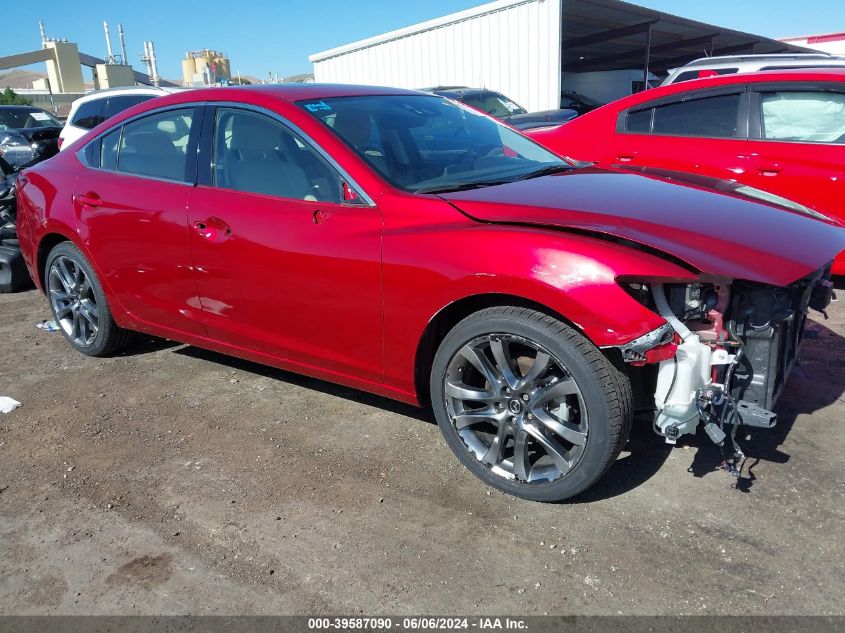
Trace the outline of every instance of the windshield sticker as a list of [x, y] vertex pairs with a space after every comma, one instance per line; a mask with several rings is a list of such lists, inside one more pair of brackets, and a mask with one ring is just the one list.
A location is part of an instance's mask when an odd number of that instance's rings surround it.
[[317, 102], [304, 104], [304, 106], [307, 110], [311, 112], [326, 111], [331, 111], [332, 107], [321, 100]]
[[31, 112], [30, 115], [32, 118], [38, 121], [49, 121], [50, 119], [49, 115], [45, 113], [41, 112]]

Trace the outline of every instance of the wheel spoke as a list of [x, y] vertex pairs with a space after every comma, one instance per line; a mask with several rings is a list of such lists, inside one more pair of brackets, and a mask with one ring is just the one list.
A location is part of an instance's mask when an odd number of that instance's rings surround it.
[[546, 436], [540, 429], [527, 425], [525, 429], [543, 448], [558, 468], [562, 474], [569, 471], [572, 465], [566, 455], [568, 451], [555, 440]]
[[541, 376], [544, 371], [548, 368], [551, 359], [550, 355], [542, 351], [538, 350], [531, 368], [521, 380], [520, 389], [530, 385]]
[[80, 336], [80, 320], [78, 312], [73, 311], [72, 316], [72, 325], [70, 334], [70, 338], [74, 340], [78, 339]]
[[92, 314], [90, 309], [84, 306], [82, 306], [79, 311], [81, 316], [85, 318], [84, 319], [93, 329], [95, 334], [97, 329], [98, 325], [96, 316]]
[[56, 301], [68, 301], [72, 298], [70, 294], [61, 290], [55, 289], [50, 289], [50, 296]]
[[514, 466], [514, 474], [519, 479], [527, 482], [529, 479], [531, 468], [527, 443], [528, 441], [528, 435], [525, 430], [520, 430], [515, 437], [513, 462]]
[[74, 287], [74, 276], [70, 271], [67, 265], [68, 260], [63, 257], [57, 261], [58, 269], [58, 273], [66, 291], [71, 292]]
[[500, 377], [496, 370], [485, 354], [476, 347], [468, 344], [459, 350], [459, 354], [472, 364], [487, 381], [493, 390], [498, 390]]
[[500, 422], [497, 433], [490, 445], [489, 450], [479, 459], [486, 464], [492, 466], [499, 464], [503, 459], [505, 445], [507, 444], [508, 431], [507, 426], [504, 422]]
[[72, 312], [72, 307], [66, 305], [62, 307], [56, 307], [55, 316], [57, 320], [63, 319], [68, 314]]
[[482, 422], [493, 421], [496, 414], [495, 409], [489, 408], [474, 410], [465, 410], [460, 413], [456, 414], [453, 420], [457, 430], [460, 430], [468, 426]]
[[538, 408], [533, 410], [533, 414], [538, 421], [557, 435], [574, 445], [583, 446], [586, 442], [587, 434], [576, 427], [560, 421], [543, 409]]
[[566, 396], [579, 393], [574, 379], [570, 378], [566, 378], [540, 388], [534, 395], [534, 406], [540, 406], [554, 400], [562, 398]]
[[447, 382], [445, 386], [445, 391], [448, 396], [464, 400], [484, 402], [491, 402], [495, 397], [494, 391], [485, 391], [460, 383]]
[[520, 380], [512, 366], [508, 346], [501, 337], [496, 337], [490, 340], [490, 346], [500, 374], [511, 389], [516, 389], [519, 385]]

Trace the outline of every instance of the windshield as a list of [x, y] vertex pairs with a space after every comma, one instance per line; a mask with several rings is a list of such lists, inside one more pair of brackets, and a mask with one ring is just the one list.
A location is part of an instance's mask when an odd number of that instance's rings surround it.
[[329, 98], [300, 102], [303, 108], [326, 125], [394, 186], [411, 192], [430, 193], [509, 182], [569, 167], [562, 159], [506, 126], [463, 105], [435, 96], [408, 95]]
[[50, 127], [62, 127], [61, 123], [51, 115], [46, 112], [39, 110], [32, 110], [13, 108], [0, 108], [0, 130], [11, 129], [20, 129]]
[[499, 93], [490, 92], [482, 93], [470, 94], [462, 96], [461, 100], [466, 104], [490, 115], [499, 118], [528, 113], [525, 109]]

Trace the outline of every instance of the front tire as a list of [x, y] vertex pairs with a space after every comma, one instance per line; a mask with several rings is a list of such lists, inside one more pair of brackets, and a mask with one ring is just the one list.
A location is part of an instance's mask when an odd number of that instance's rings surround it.
[[113, 319], [101, 284], [88, 261], [76, 246], [69, 242], [62, 242], [52, 249], [46, 263], [44, 285], [54, 319], [66, 340], [78, 351], [87, 355], [97, 357], [110, 355], [124, 347], [131, 337], [131, 332], [119, 327]]
[[538, 311], [517, 307], [492, 307], [473, 314], [461, 321], [448, 333], [435, 354], [430, 381], [432, 406], [441, 430], [449, 446], [466, 467], [485, 482], [509, 494], [537, 501], [560, 501], [582, 492], [603, 476], [615, 460], [627, 439], [633, 414], [630, 381], [592, 343], [564, 323]]

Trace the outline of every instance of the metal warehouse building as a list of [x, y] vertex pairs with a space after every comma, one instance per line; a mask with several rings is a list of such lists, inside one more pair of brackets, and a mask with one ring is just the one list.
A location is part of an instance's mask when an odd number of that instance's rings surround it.
[[450, 86], [483, 87], [501, 91], [532, 111], [558, 108], [562, 90], [571, 89], [605, 102], [642, 88], [644, 79], [651, 79], [690, 60], [707, 55], [808, 52], [798, 46], [679, 17], [615, 0], [501, 0], [312, 55], [315, 81], [382, 85], [411, 88]]

